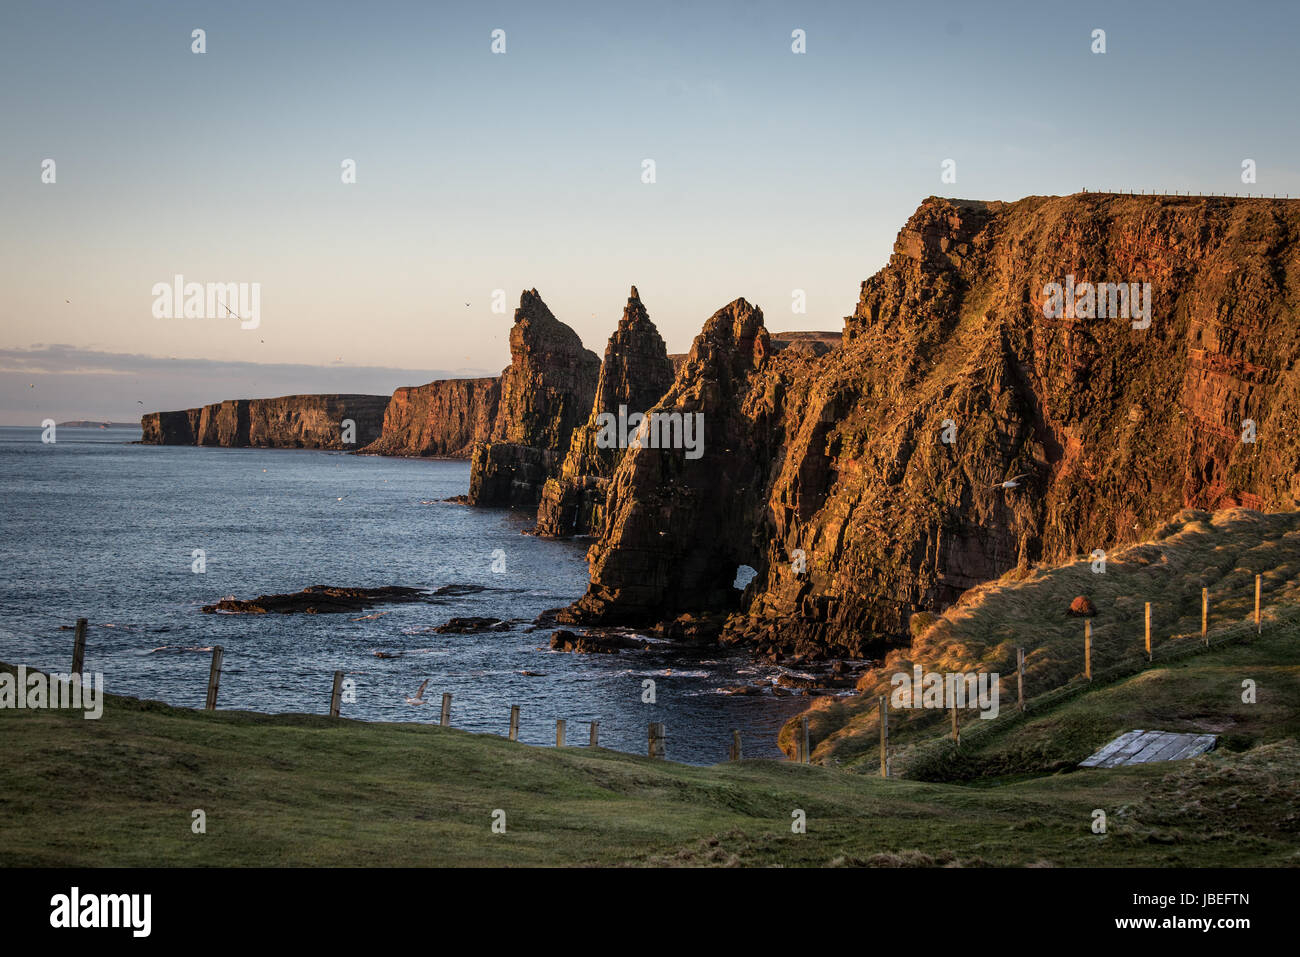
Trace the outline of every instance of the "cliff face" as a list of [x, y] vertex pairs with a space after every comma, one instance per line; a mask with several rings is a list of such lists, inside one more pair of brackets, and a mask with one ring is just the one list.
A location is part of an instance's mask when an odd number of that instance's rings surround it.
[[475, 447], [471, 462], [469, 504], [536, 508], [547, 479], [557, 474], [574, 429], [585, 420], [593, 401], [600, 365], [597, 355], [585, 349], [576, 333], [553, 316], [535, 289], [523, 292], [510, 335], [511, 365], [502, 372], [499, 405], [490, 440]]
[[412, 456], [468, 457], [476, 443], [488, 441], [494, 424], [500, 397], [499, 378], [440, 380], [420, 386], [397, 388], [385, 411], [381, 436], [361, 451], [368, 454]]
[[751, 563], [758, 553], [753, 517], [761, 511], [767, 466], [776, 450], [768, 444], [773, 431], [765, 416], [765, 370], [772, 353], [761, 311], [740, 298], [710, 317], [670, 390], [651, 412], [703, 415], [703, 455], [692, 459], [680, 448], [629, 447], [614, 474], [608, 496], [604, 532], [588, 553], [592, 579], [587, 593], [565, 618], [582, 622], [638, 622], [693, 611], [733, 608], [739, 595], [732, 586], [739, 563]]
[[607, 430], [602, 443], [602, 431], [612, 416], [616, 421], [621, 408], [625, 416], [649, 411], [670, 388], [675, 374], [663, 341], [633, 285], [621, 321], [607, 344], [590, 415], [585, 423], [574, 430], [559, 475], [545, 482], [534, 531], [539, 535], [557, 537], [598, 533], [603, 525], [603, 511], [609, 480], [625, 449], [609, 443]]
[[146, 413], [141, 419], [142, 437], [141, 444], [172, 445], [196, 445], [195, 437], [201, 409], [193, 409], [179, 411]]
[[[865, 283], [840, 348], [766, 356], [757, 311], [735, 303], [711, 319], [662, 405], [706, 409], [708, 443], [702, 460], [683, 465], [661, 451], [641, 449], [624, 457], [613, 477], [606, 529], [589, 554], [593, 582], [572, 613], [583, 621], [633, 620], [740, 606], [727, 622], [724, 638], [755, 643], [762, 652], [862, 654], [903, 635], [912, 612], [945, 607], [970, 586], [1020, 567], [1133, 542], [1181, 507], [1300, 509], [1300, 372], [1300, 202], [1085, 194], [1001, 204], [927, 199], [900, 233], [888, 265]], [[738, 563], [758, 572], [742, 597], [729, 587]], [[1097, 296], [1097, 283], [1125, 284], [1130, 300], [1123, 316], [1116, 288]], [[722, 333], [741, 313], [750, 317], [742, 333]]]
[[[389, 398], [384, 396], [346, 394], [342, 395], [299, 395], [265, 399], [230, 400], [184, 411], [145, 414], [141, 420], [144, 444], [192, 444], [209, 446], [338, 449], [356, 449], [373, 442], [379, 435]], [[343, 445], [343, 421], [350, 419], [355, 423], [355, 444]]]

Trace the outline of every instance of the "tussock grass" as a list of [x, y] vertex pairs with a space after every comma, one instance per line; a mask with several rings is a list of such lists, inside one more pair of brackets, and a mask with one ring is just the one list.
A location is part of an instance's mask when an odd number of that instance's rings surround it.
[[[1241, 670], [1235, 657], [1226, 665], [1175, 664], [1201, 652], [1201, 589], [1209, 588], [1211, 644], [1253, 638], [1254, 581], [1260, 575], [1265, 636], [1294, 628], [1300, 605], [1300, 513], [1263, 513], [1234, 508], [1214, 514], [1187, 509], [1156, 531], [1151, 541], [1108, 555], [1104, 574], [1094, 574], [1090, 558], [1009, 575], [973, 589], [913, 638], [910, 648], [891, 652], [881, 666], [863, 675], [856, 698], [819, 700], [809, 714], [815, 761], [879, 771], [877, 696], [891, 692], [890, 677], [919, 663], [925, 671], [999, 673], [1001, 717], [991, 722], [963, 714], [963, 749], [945, 748], [940, 739], [950, 728], [948, 713], [932, 710], [891, 711], [891, 743], [897, 746], [893, 770], [929, 779], [968, 779], [981, 776], [1052, 771], [1076, 764], [1114, 733], [1133, 727], [1185, 728], [1222, 732], [1249, 725], [1255, 735], [1293, 735], [1296, 673], [1291, 663], [1300, 661], [1300, 643], [1268, 647], [1285, 669], [1274, 688], [1288, 704], [1278, 713], [1263, 700], [1248, 714], [1224, 713], [1224, 702], [1239, 702]], [[1069, 614], [1070, 602], [1086, 594], [1098, 612], [1091, 620], [1093, 681], [1084, 681], [1084, 620]], [[1016, 717], [1016, 647], [1025, 648], [1028, 719]], [[1153, 665], [1147, 666], [1144, 648], [1144, 603], [1152, 605]], [[979, 745], [982, 736], [1016, 738], [1014, 743]], [[792, 738], [797, 719], [782, 732], [783, 744]], [[1106, 693], [1115, 680], [1125, 683], [1117, 696]], [[1189, 680], [1179, 668], [1192, 668], [1199, 680]]]

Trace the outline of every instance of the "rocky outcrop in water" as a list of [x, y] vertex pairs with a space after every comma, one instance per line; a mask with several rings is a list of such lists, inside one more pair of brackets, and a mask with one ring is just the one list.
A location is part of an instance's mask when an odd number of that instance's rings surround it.
[[397, 388], [388, 404], [379, 438], [361, 450], [365, 454], [405, 456], [469, 457], [475, 444], [488, 441], [496, 418], [500, 395], [500, 379], [491, 378], [439, 380], [420, 386]]
[[523, 292], [510, 335], [511, 365], [502, 372], [499, 405], [490, 440], [474, 447], [468, 501], [472, 505], [536, 508], [547, 479], [557, 474], [574, 429], [584, 421], [591, 408], [600, 368], [598, 356], [583, 347], [578, 334], [553, 316], [535, 289]]
[[429, 593], [425, 589], [401, 586], [363, 587], [349, 587], [314, 585], [295, 593], [264, 595], [245, 600], [228, 597], [201, 608], [203, 613], [247, 614], [294, 613], [312, 614], [352, 612], [369, 609], [379, 604], [425, 602]]
[[[266, 399], [229, 400], [189, 410], [146, 414], [141, 420], [143, 444], [284, 448], [357, 449], [372, 442], [379, 437], [389, 397], [341, 393], [337, 395], [297, 395]], [[347, 419], [355, 425], [355, 442], [344, 445], [344, 424]]]
[[590, 415], [585, 423], [574, 430], [559, 475], [546, 481], [534, 531], [538, 535], [558, 537], [599, 533], [603, 523], [603, 511], [609, 480], [625, 449], [608, 443], [607, 423], [621, 414], [645, 413], [661, 399], [671, 385], [675, 374], [663, 341], [633, 285], [622, 318], [607, 345]]
[[[865, 283], [840, 348], [772, 353], [759, 312], [740, 300], [710, 319], [661, 408], [699, 408], [706, 412], [706, 453], [694, 463], [652, 448], [628, 452], [613, 475], [605, 530], [591, 550], [590, 590], [561, 620], [607, 622], [670, 618], [683, 612], [729, 613], [723, 636], [771, 654], [864, 655], [904, 636], [913, 612], [944, 608], [966, 589], [1010, 570], [1131, 543], [1183, 506], [1300, 509], [1300, 320], [1300, 202], [1278, 200], [1085, 194], [997, 204], [929, 198], [900, 232], [888, 265]], [[738, 564], [757, 572], [742, 595], [730, 586]]]
[[740, 596], [733, 586], [738, 565], [749, 562], [755, 553], [754, 519], [761, 511], [768, 466], [777, 450], [768, 443], [773, 434], [760, 407], [768, 381], [763, 374], [773, 354], [760, 310], [740, 298], [710, 317], [670, 390], [650, 412], [703, 416], [703, 455], [692, 460], [682, 448], [629, 447], [612, 479], [603, 534], [588, 552], [592, 578], [587, 594], [559, 620], [600, 623], [639, 623], [693, 611], [735, 607]]

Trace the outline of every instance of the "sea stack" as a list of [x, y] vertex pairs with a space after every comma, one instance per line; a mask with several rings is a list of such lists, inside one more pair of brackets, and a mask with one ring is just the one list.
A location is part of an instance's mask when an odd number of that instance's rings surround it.
[[765, 387], [762, 372], [773, 353], [761, 310], [738, 298], [709, 318], [668, 394], [650, 411], [656, 414], [702, 415], [703, 432], [702, 456], [692, 458], [684, 448], [639, 446], [627, 449], [612, 478], [603, 533], [589, 552], [591, 583], [585, 596], [563, 614], [562, 620], [586, 623], [636, 623], [671, 616], [678, 612], [722, 611], [735, 608], [740, 595], [732, 586], [739, 565], [753, 563], [759, 545], [751, 538], [752, 516], [761, 509], [765, 475], [774, 452], [765, 444], [765, 433], [747, 412], [754, 385]]
[[603, 525], [603, 512], [609, 482], [625, 449], [600, 440], [604, 421], [621, 413], [645, 413], [655, 406], [673, 384], [674, 371], [663, 340], [640, 299], [636, 287], [632, 285], [621, 321], [608, 341], [590, 414], [586, 422], [575, 430], [558, 476], [545, 482], [534, 532], [541, 536], [555, 537], [598, 535]]
[[511, 364], [502, 372], [498, 412], [490, 441], [476, 444], [472, 457], [468, 503], [474, 505], [537, 508], [547, 479], [557, 474], [575, 428], [585, 420], [594, 399], [601, 360], [583, 345], [576, 332], [553, 316], [535, 288], [523, 292], [510, 334]]

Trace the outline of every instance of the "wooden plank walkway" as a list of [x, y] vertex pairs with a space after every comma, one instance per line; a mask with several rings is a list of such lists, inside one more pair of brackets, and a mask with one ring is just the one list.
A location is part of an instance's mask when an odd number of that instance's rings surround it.
[[1079, 767], [1115, 767], [1125, 765], [1184, 759], [1194, 757], [1213, 749], [1217, 741], [1217, 736], [1209, 734], [1188, 734], [1157, 731], [1135, 730], [1122, 734], [1082, 762]]

